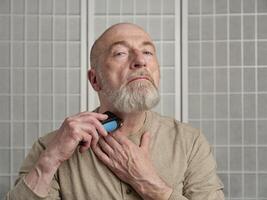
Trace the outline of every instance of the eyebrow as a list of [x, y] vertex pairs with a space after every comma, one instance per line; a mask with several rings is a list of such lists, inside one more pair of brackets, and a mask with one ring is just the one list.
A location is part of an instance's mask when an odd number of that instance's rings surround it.
[[[113, 48], [118, 45], [126, 46], [126, 47], [130, 48], [130, 44], [127, 42], [123, 40], [124, 41], [119, 41], [112, 43], [108, 49], [109, 53], [112, 49]], [[142, 42], [141, 46], [151, 46], [154, 50], [155, 52], [156, 50], [156, 49], [153, 43], [149, 41], [146, 41]]]

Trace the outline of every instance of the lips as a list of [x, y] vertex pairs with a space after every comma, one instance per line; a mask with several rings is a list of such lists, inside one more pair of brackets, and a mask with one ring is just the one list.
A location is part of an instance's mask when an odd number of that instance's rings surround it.
[[128, 84], [134, 81], [139, 80], [147, 80], [151, 82], [151, 79], [149, 77], [145, 76], [137, 76], [139, 77], [135, 77], [129, 80], [128, 83]]

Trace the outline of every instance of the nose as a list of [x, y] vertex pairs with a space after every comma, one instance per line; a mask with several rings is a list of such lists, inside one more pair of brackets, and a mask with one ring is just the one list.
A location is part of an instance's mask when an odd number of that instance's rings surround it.
[[141, 51], [137, 50], [133, 50], [133, 58], [131, 66], [131, 68], [140, 68], [145, 67], [147, 66], [145, 57]]

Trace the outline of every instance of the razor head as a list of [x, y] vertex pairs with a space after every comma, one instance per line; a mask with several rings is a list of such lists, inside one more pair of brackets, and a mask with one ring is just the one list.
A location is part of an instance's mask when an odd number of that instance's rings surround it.
[[113, 113], [109, 111], [107, 111], [102, 114], [107, 114], [108, 116], [109, 117], [105, 120], [101, 121], [101, 122], [105, 129], [108, 133], [113, 132], [120, 128], [122, 125], [122, 119], [121, 119], [118, 117]]

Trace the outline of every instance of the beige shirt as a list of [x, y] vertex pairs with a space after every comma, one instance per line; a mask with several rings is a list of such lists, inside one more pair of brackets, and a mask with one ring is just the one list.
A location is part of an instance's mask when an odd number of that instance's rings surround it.
[[[152, 112], [147, 112], [147, 116], [143, 127], [136, 134], [130, 134], [129, 139], [139, 145], [141, 136], [146, 130], [150, 132], [152, 136], [150, 155], [153, 162], [159, 174], [169, 185], [173, 187], [173, 193], [169, 199], [174, 200], [218, 200], [225, 199], [222, 190], [223, 186], [216, 173], [216, 164], [212, 154], [210, 146], [200, 131], [186, 124], [178, 122], [171, 118], [163, 117], [156, 113]], [[19, 173], [19, 177], [15, 184], [15, 187], [7, 194], [6, 199], [15, 200], [30, 200], [47, 199], [52, 200], [56, 199], [77, 200], [107, 200], [111, 199], [118, 200], [133, 200], [142, 199], [129, 185], [121, 181], [104, 165], [98, 159], [90, 148], [88, 151], [82, 154], [77, 150], [70, 159], [64, 162], [57, 171], [52, 182], [49, 194], [46, 198], [39, 197], [30, 190], [25, 183], [23, 178], [29, 171], [35, 163], [47, 144], [53, 137], [53, 132], [41, 138], [35, 143], [23, 163]]]

